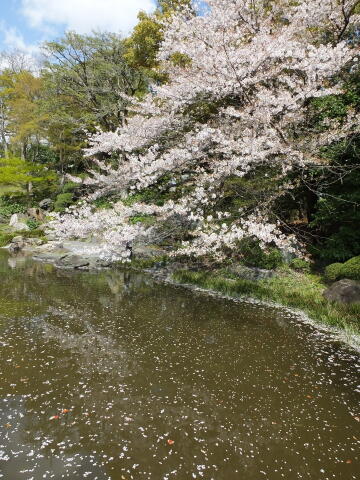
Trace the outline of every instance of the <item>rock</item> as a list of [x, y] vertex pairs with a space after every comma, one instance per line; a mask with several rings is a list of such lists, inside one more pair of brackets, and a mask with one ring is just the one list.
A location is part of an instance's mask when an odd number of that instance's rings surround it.
[[44, 210], [50, 210], [52, 208], [53, 204], [54, 203], [52, 199], [48, 198], [45, 198], [39, 202], [39, 207]]
[[11, 227], [15, 227], [13, 226], [20, 223], [25, 223], [29, 218], [27, 215], [18, 213], [16, 213], [11, 216], [9, 224]]
[[11, 241], [11, 243], [17, 243], [22, 242], [24, 241], [24, 237], [19, 235], [20, 236], [15, 236]]
[[40, 222], [42, 222], [44, 219], [44, 214], [41, 208], [29, 208], [27, 211], [28, 216]]
[[326, 299], [332, 302], [334, 301], [348, 304], [360, 302], [360, 282], [348, 279], [342, 279], [332, 284], [323, 294]]
[[26, 223], [26, 221], [30, 218], [26, 215], [17, 213], [11, 216], [9, 224], [12, 227], [13, 231], [29, 231], [30, 229]]
[[40, 245], [44, 242], [41, 239], [37, 238], [27, 238], [29, 239], [25, 239], [26, 246], [35, 246]]
[[14, 232], [19, 231], [29, 231], [30, 229], [27, 224], [22, 222], [19, 222], [12, 225], [12, 228]]
[[272, 270], [261, 269], [256, 267], [247, 267], [240, 264], [236, 264], [229, 267], [229, 271], [233, 274], [237, 276], [246, 280], [256, 281], [271, 278], [275, 275], [275, 272]]
[[9, 252], [13, 253], [17, 253], [22, 250], [25, 246], [26, 245], [25, 240], [22, 236], [17, 236], [12, 239], [10, 244], [9, 247]]
[[38, 229], [44, 232], [47, 232], [45, 231], [49, 228], [49, 224], [47, 223], [42, 223], [42, 224], [38, 226]]
[[56, 266], [60, 267], [69, 268], [73, 268], [75, 269], [87, 267], [90, 265], [91, 259], [77, 255], [73, 254], [67, 254], [57, 260], [56, 262]]
[[[99, 259], [96, 259], [94, 266], [94, 268], [107, 268], [111, 266], [112, 265], [112, 261], [111, 260], [107, 260], [98, 258]], [[93, 265], [93, 264], [94, 263], [90, 264]]]
[[47, 233], [46, 232], [46, 236], [47, 240], [52, 242], [57, 240], [57, 235], [55, 233], [51, 232]]
[[136, 244], [132, 246], [132, 252], [133, 258], [142, 259], [146, 259], [150, 258], [163, 256], [167, 254], [165, 250], [155, 246], [140, 244]]
[[20, 244], [16, 243], [11, 243], [9, 247], [9, 252], [12, 253], [17, 253], [22, 250], [23, 247]]
[[17, 253], [27, 247], [40, 246], [43, 242], [41, 239], [37, 238], [25, 238], [19, 235], [13, 238], [9, 246], [9, 251], [12, 253]]

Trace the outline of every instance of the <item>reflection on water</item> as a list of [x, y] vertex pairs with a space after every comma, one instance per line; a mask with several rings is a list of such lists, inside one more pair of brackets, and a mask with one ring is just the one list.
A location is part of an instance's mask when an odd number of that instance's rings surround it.
[[236, 303], [156, 283], [146, 276], [117, 270], [94, 273], [62, 271], [21, 257], [9, 257], [3, 251], [0, 255], [0, 374], [0, 477], [6, 480], [75, 479], [204, 479], [208, 480], [355, 479], [359, 474], [359, 416], [356, 386], [359, 358], [352, 352], [323, 340], [312, 327], [298, 324], [288, 313], [262, 306]]

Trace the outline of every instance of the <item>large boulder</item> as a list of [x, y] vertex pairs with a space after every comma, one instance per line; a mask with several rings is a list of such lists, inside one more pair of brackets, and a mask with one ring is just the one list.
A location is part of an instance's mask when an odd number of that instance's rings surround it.
[[11, 216], [9, 224], [13, 231], [29, 231], [30, 229], [26, 222], [29, 218], [27, 215], [16, 213]]
[[24, 249], [31, 247], [38, 246], [42, 244], [43, 242], [41, 239], [37, 238], [25, 238], [22, 236], [15, 236], [11, 241], [9, 247], [9, 251], [12, 253], [17, 253]]
[[45, 198], [39, 202], [39, 207], [44, 210], [51, 210], [53, 206], [54, 203], [52, 199], [48, 198]]
[[360, 302], [360, 282], [354, 280], [346, 279], [342, 279], [332, 284], [323, 294], [326, 299], [332, 302], [337, 302], [349, 304], [356, 303]]
[[110, 260], [106, 260], [98, 258], [94, 256], [89, 255], [89, 256], [84, 255], [84, 256], [71, 253], [67, 253], [56, 259], [55, 264], [58, 267], [70, 269], [76, 269], [87, 270], [103, 268], [110, 267], [112, 263]]
[[12, 253], [16, 253], [22, 250], [25, 246], [25, 239], [21, 236], [17, 236], [12, 239], [10, 244], [9, 247], [9, 251]]
[[16, 213], [12, 215], [10, 219], [9, 225], [12, 227], [17, 224], [20, 223], [24, 223], [29, 219], [28, 215], [23, 214], [19, 213]]
[[29, 208], [27, 211], [28, 216], [33, 219], [37, 221], [42, 222], [44, 219], [44, 214], [41, 208]]
[[74, 254], [69, 253], [63, 256], [59, 259], [56, 261], [56, 265], [59, 267], [76, 269], [88, 267], [90, 263], [90, 259], [89, 258]]

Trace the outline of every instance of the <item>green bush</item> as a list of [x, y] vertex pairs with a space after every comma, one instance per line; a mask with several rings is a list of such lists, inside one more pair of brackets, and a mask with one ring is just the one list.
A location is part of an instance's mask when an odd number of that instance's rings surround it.
[[18, 203], [14, 203], [2, 202], [0, 205], [0, 215], [2, 215], [6, 217], [10, 217], [12, 215], [16, 213], [25, 213], [26, 209], [26, 207], [25, 206]]
[[281, 253], [278, 249], [274, 248], [271, 248], [268, 253], [264, 252], [264, 256], [262, 262], [264, 266], [263, 268], [270, 269], [274, 269], [280, 266], [283, 262], [283, 258]]
[[73, 203], [73, 197], [72, 193], [60, 193], [56, 198], [54, 205], [54, 209], [56, 212], [60, 212], [60, 213], [65, 211], [65, 209]]
[[155, 223], [156, 219], [153, 215], [143, 214], [145, 215], [135, 215], [129, 218], [129, 223], [134, 225], [138, 223], [141, 223], [147, 225], [151, 225]]
[[103, 209], [109, 209], [113, 207], [113, 202], [109, 199], [102, 197], [95, 200], [94, 199], [93, 205], [98, 208]]
[[62, 189], [62, 193], [72, 193], [78, 188], [78, 184], [74, 182], [67, 182], [63, 185]]
[[30, 230], [35, 230], [39, 227], [40, 223], [36, 220], [31, 218], [26, 221], [26, 225], [28, 226]]
[[352, 258], [343, 264], [339, 263], [333, 263], [326, 267], [325, 272], [325, 276], [326, 280], [330, 281], [334, 281], [338, 279], [346, 278], [354, 280], [360, 280], [360, 255]]
[[303, 259], [299, 258], [295, 258], [290, 262], [290, 266], [293, 270], [298, 271], [305, 273], [310, 273], [311, 269], [311, 266], [309, 262]]
[[267, 252], [262, 249], [257, 241], [255, 241], [252, 239], [245, 239], [240, 242], [239, 247], [239, 252], [245, 265], [250, 266], [266, 269], [274, 269], [278, 267], [283, 264], [283, 259], [281, 253], [278, 249], [274, 248], [269, 249]]
[[327, 281], [334, 281], [341, 277], [343, 264], [339, 263], [334, 263], [329, 265], [328, 265], [325, 270], [325, 277]]
[[344, 278], [348, 278], [354, 280], [360, 280], [360, 256], [357, 256], [350, 259], [342, 265], [341, 273], [341, 277]]

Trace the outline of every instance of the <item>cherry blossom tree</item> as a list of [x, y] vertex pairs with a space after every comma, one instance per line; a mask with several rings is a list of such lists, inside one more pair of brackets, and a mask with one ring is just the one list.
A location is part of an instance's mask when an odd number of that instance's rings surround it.
[[[303, 131], [308, 103], [315, 98], [342, 93], [341, 71], [357, 68], [358, 56], [359, 0], [209, 0], [206, 14], [196, 15], [196, 9], [184, 7], [164, 23], [164, 39], [158, 56], [169, 80], [166, 84], [154, 86], [144, 100], [132, 104], [132, 114], [125, 125], [114, 132], [99, 131], [91, 137], [87, 156], [94, 158], [95, 168], [86, 182], [93, 192], [87, 199], [122, 192], [123, 196], [155, 186], [167, 175], [171, 176], [179, 195], [161, 206], [135, 203], [125, 211], [120, 200], [111, 212], [93, 212], [89, 204], [56, 220], [51, 225], [62, 236], [84, 237], [95, 233], [102, 238], [104, 251], [121, 257], [125, 245], [140, 237], [154, 241], [154, 228], [130, 225], [128, 220], [135, 213], [153, 214], [160, 224], [176, 214], [190, 221], [193, 227], [189, 233], [189, 238], [175, 254], [224, 256], [224, 249], [235, 249], [239, 241], [248, 236], [258, 239], [262, 247], [273, 244], [280, 248], [294, 248], [294, 237], [284, 235], [277, 221], [271, 218], [271, 198], [250, 212], [239, 211], [237, 216], [218, 208], [224, 182], [229, 177], [244, 177], [260, 166], [276, 168], [280, 184], [278, 192], [273, 192], [274, 199], [295, 187], [289, 179], [290, 173], [322, 161], [318, 154], [320, 148], [359, 130], [359, 121], [351, 110], [345, 122], [329, 124], [327, 131], [321, 135]], [[117, 167], [97, 160], [96, 156], [103, 153], [118, 157]]]

